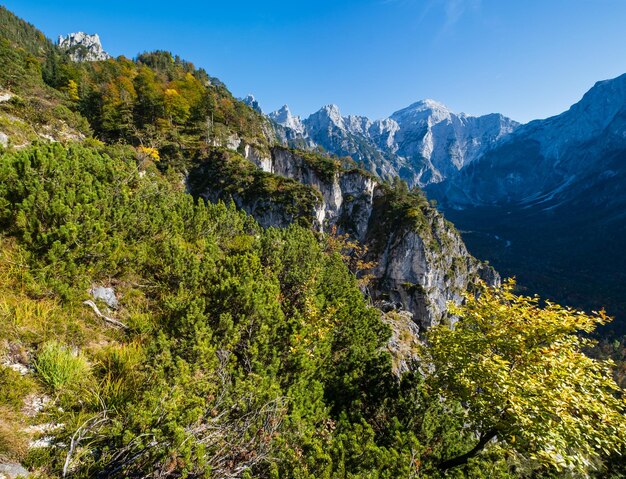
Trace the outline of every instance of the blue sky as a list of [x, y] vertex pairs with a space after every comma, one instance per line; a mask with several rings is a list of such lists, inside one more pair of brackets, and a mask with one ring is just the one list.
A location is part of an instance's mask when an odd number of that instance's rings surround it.
[[343, 114], [361, 114], [380, 119], [419, 99], [432, 98], [449, 106], [453, 111], [474, 114], [500, 112], [522, 122], [561, 113], [582, 96], [596, 81], [614, 77], [626, 71], [626, 0], [402, 0], [202, 1], [105, 1], [66, 0], [60, 3], [40, 0], [8, 0], [3, 5], [41, 29], [49, 38], [78, 30], [100, 34], [105, 49], [112, 54], [132, 57], [145, 50], [167, 49], [205, 68], [211, 75], [219, 77], [239, 97], [253, 92], [266, 112], [288, 103], [295, 114], [306, 115], [331, 102], [339, 105]]

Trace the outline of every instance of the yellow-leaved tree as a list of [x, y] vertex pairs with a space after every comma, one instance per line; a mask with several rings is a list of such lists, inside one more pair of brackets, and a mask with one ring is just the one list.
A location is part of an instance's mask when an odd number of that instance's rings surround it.
[[582, 472], [592, 469], [595, 458], [622, 451], [626, 434], [626, 408], [622, 393], [611, 377], [611, 362], [589, 358], [581, 350], [591, 342], [582, 335], [611, 320], [602, 312], [590, 315], [547, 302], [543, 306], [538, 298], [513, 294], [514, 280], [509, 280], [498, 288], [489, 288], [483, 285], [478, 295], [467, 295], [462, 306], [450, 305], [450, 312], [459, 319], [452, 328], [444, 325], [430, 329], [424, 351], [428, 381], [446, 399], [461, 402], [465, 407], [466, 423], [477, 435], [476, 445], [464, 454], [444, 460], [438, 467], [443, 470], [463, 465], [490, 444], [520, 455], [537, 465]]

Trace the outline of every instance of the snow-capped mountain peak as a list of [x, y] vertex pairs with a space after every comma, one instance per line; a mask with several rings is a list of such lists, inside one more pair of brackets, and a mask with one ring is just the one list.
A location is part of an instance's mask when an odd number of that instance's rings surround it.
[[391, 118], [395, 120], [399, 123], [410, 124], [415, 124], [423, 122], [427, 122], [431, 125], [448, 120], [454, 115], [445, 105], [436, 101], [430, 99], [426, 99], [414, 103], [407, 107], [392, 114]]
[[431, 99], [424, 99], [416, 102], [409, 106], [408, 109], [421, 110], [434, 110], [445, 111], [449, 112], [450, 111], [446, 105], [435, 100]]

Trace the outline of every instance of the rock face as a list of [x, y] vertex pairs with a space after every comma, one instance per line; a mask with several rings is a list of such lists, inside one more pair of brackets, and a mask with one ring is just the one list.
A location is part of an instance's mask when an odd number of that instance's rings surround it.
[[442, 181], [473, 161], [518, 127], [518, 123], [499, 114], [494, 114], [478, 117], [453, 113], [443, 105], [432, 100], [422, 100], [393, 114], [390, 118], [373, 121], [366, 117], [350, 115], [344, 118], [336, 105], [327, 105], [304, 120], [291, 115], [287, 106], [269, 115], [273, 122], [281, 127], [278, 136], [282, 143], [302, 147], [302, 141], [309, 146], [320, 146], [337, 156], [349, 156], [367, 170], [385, 179], [391, 179], [398, 176], [407, 181], [410, 186], [423, 186]]
[[381, 319], [391, 328], [391, 337], [388, 342], [387, 349], [390, 353], [392, 357], [392, 366], [394, 374], [400, 377], [406, 372], [414, 370], [419, 363], [420, 358], [419, 354], [422, 344], [419, 338], [420, 334], [419, 328], [413, 320], [413, 315], [407, 311], [397, 311], [393, 310], [382, 314]]
[[58, 46], [62, 49], [68, 52], [71, 59], [76, 62], [91, 61], [102, 61], [111, 58], [109, 54], [103, 50], [98, 34], [89, 35], [83, 32], [70, 33], [66, 36], [59, 36], [58, 41]]
[[[443, 320], [446, 316], [446, 302], [451, 301], [460, 302], [462, 293], [482, 278], [490, 284], [498, 284], [499, 278], [493, 269], [479, 262], [469, 254], [456, 230], [417, 192], [401, 194], [364, 171], [325, 157], [275, 146], [268, 158], [254, 153], [254, 149], [246, 149], [249, 160], [267, 176], [259, 183], [265, 184], [280, 178], [291, 182], [280, 187], [281, 191], [291, 189], [306, 200], [300, 208], [293, 208], [294, 199], [282, 197], [271, 200], [262, 194], [250, 194], [251, 183], [241, 183], [256, 174], [245, 167], [239, 169], [237, 175], [227, 176], [234, 169], [221, 166], [229, 160], [216, 159], [221, 169], [215, 170], [210, 161], [191, 172], [187, 181], [191, 194], [213, 201], [232, 198], [238, 206], [253, 215], [264, 226], [285, 226], [303, 216], [309, 218], [312, 227], [325, 232], [335, 229], [341, 234], [346, 234], [368, 247], [366, 260], [376, 263], [372, 271], [374, 278], [369, 291], [374, 299], [383, 299], [400, 304], [414, 315], [414, 320], [424, 329]], [[309, 194], [293, 187], [306, 188]]]

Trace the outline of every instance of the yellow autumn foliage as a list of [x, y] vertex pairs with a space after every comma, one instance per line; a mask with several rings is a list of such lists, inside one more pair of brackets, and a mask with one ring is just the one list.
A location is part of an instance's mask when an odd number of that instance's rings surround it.
[[137, 148], [139, 149], [138, 150], [143, 157], [149, 158], [155, 162], [160, 160], [160, 157], [158, 149], [151, 147], [147, 147], [141, 146]]
[[581, 472], [588, 470], [597, 456], [618, 453], [623, 446], [626, 433], [626, 407], [619, 388], [611, 377], [611, 362], [595, 360], [581, 352], [591, 341], [582, 335], [611, 320], [603, 312], [587, 314], [547, 302], [543, 306], [539, 298], [513, 294], [515, 282], [511, 279], [496, 289], [483, 286], [478, 295], [466, 295], [463, 306], [450, 305], [450, 312], [459, 319], [453, 327], [441, 325], [428, 332], [428, 346], [423, 349], [431, 384], [447, 399], [461, 401], [466, 407], [468, 425], [479, 433], [480, 438], [497, 438], [499, 446], [521, 454], [541, 465]]

